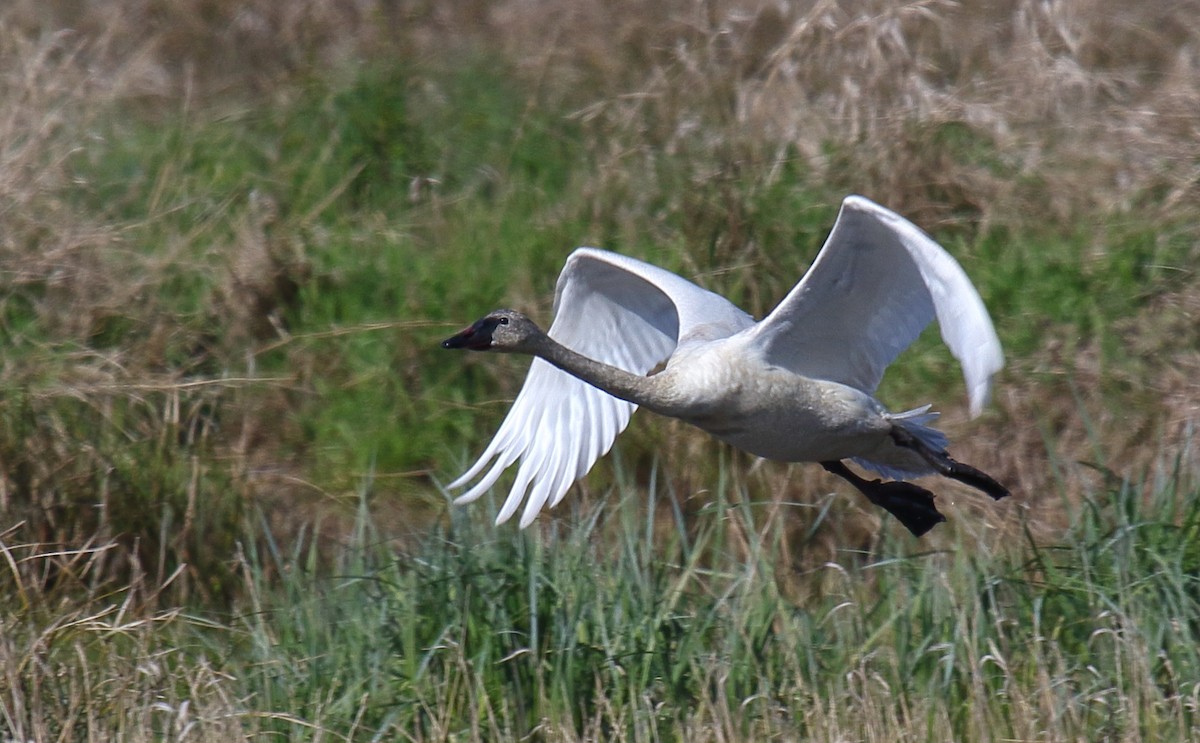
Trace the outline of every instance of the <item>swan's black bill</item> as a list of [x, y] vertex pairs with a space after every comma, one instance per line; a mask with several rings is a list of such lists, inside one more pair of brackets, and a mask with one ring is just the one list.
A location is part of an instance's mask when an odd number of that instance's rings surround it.
[[493, 340], [493, 333], [500, 322], [499, 318], [491, 317], [485, 317], [453, 336], [443, 341], [441, 345], [446, 349], [462, 349], [476, 351], [485, 351], [491, 348]]

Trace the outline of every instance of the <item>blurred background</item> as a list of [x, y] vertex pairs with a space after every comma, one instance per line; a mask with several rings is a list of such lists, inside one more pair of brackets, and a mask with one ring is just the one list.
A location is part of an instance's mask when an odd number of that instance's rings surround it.
[[[908, 216], [959, 258], [990, 308], [1008, 357], [986, 416], [968, 422], [960, 372], [932, 329], [890, 371], [879, 394], [895, 410], [934, 402], [955, 454], [1010, 485], [1015, 497], [999, 504], [937, 482], [948, 523], [927, 544], [1052, 544], [1114, 490], [1144, 501], [1199, 467], [1192, 438], [1200, 407], [1200, 10], [1197, 2], [798, 2], [375, 0], [9, 0], [0, 10], [0, 533], [20, 595], [63, 585], [88, 592], [147, 581], [139, 602], [223, 607], [246, 596], [241, 556], [255, 545], [331, 565], [368, 518], [379, 542], [404, 551], [453, 518], [442, 487], [483, 449], [520, 384], [527, 360], [441, 353], [436, 341], [494, 307], [515, 306], [548, 324], [555, 278], [571, 248], [587, 244], [638, 256], [679, 272], [762, 317], [808, 268], [847, 193], [861, 193]], [[856, 548], [869, 557], [897, 528], [816, 467], [759, 463], [681, 425], [640, 414], [613, 451], [536, 530], [558, 530], [615, 511], [616, 491], [670, 490], [649, 509], [654, 531], [702, 529], [721, 482], [780, 519], [779, 581], [796, 601], [815, 592], [807, 572]], [[495, 512], [486, 499], [470, 507], [485, 521]], [[281, 558], [271, 575], [303, 561]]]

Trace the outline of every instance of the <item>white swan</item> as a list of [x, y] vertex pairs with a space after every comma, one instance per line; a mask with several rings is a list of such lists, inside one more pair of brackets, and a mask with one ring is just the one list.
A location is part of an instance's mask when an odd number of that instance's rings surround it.
[[[637, 406], [686, 421], [743, 450], [765, 458], [789, 462], [818, 462], [853, 485], [919, 536], [944, 519], [934, 506], [932, 493], [901, 479], [935, 472], [963, 481], [999, 500], [1009, 492], [989, 476], [947, 456], [945, 435], [926, 425], [937, 416], [926, 407], [892, 414], [872, 396], [886, 367], [936, 316], [945, 342], [963, 367], [972, 417], [978, 414], [989, 397], [992, 375], [1003, 366], [1002, 350], [983, 302], [958, 263], [911, 222], [861, 196], [847, 197], [831, 233], [807, 274], [766, 318], [758, 323], [727, 300], [659, 267], [591, 247], [572, 252], [557, 282], [554, 320], [547, 335], [525, 316], [512, 310], [497, 310], [442, 343], [445, 348], [522, 353], [536, 356], [521, 390], [497, 434], [475, 464], [448, 487], [460, 488], [488, 470], [456, 503], [478, 499], [519, 458], [517, 477], [495, 523], [506, 522], [525, 499], [520, 527], [528, 526], [547, 502], [553, 507], [610, 447]], [[866, 480], [853, 473], [841, 460], [849, 459], [896, 481]]]

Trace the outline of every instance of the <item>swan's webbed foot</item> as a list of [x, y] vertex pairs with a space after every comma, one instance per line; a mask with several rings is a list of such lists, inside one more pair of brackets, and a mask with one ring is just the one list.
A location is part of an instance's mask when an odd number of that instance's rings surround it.
[[956, 461], [944, 451], [935, 451], [897, 424], [891, 431], [891, 437], [897, 445], [911, 450], [919, 455], [937, 472], [943, 476], [960, 481], [987, 494], [996, 500], [1009, 496], [1010, 491], [989, 475], [969, 465]]
[[867, 499], [891, 513], [916, 537], [922, 536], [939, 523], [947, 520], [935, 507], [933, 494], [924, 488], [902, 481], [883, 482], [878, 479], [869, 481], [857, 475], [839, 460], [820, 462], [826, 470], [846, 480], [856, 487]]

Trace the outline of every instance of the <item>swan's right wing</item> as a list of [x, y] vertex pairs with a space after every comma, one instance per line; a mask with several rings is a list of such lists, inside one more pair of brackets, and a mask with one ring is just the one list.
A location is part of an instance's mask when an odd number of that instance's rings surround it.
[[[570, 255], [556, 285], [555, 318], [547, 333], [556, 341], [586, 356], [636, 374], [646, 374], [670, 357], [680, 341], [703, 325], [707, 336], [729, 335], [751, 324], [751, 318], [726, 300], [664, 269], [628, 257], [591, 248], [579, 248]], [[514, 483], [495, 523], [507, 521], [525, 499], [520, 527], [529, 525], [545, 504], [557, 505], [574, 481], [586, 474], [598, 458], [607, 452], [618, 434], [625, 428], [636, 405], [612, 396], [536, 357], [524, 384], [497, 433], [475, 464], [448, 487], [461, 488], [487, 471], [456, 503], [473, 501], [489, 490], [509, 466], [520, 460]]]

